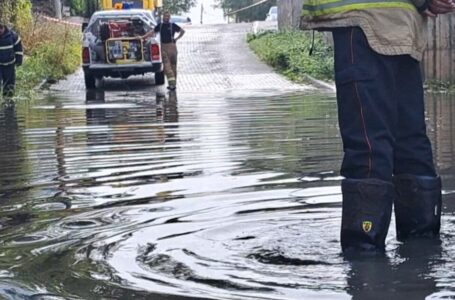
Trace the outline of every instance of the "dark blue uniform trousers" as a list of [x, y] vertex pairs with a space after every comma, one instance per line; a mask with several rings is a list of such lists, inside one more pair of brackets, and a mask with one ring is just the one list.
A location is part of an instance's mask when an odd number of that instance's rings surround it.
[[333, 29], [335, 53], [335, 68], [340, 129], [343, 142], [344, 156], [340, 174], [347, 178], [355, 179], [376, 178], [390, 182], [393, 175], [404, 174], [410, 174], [420, 176], [436, 176], [433, 160], [431, 145], [426, 133], [426, 128], [424, 114], [424, 96], [420, 66], [419, 62], [408, 55], [387, 56], [379, 54], [371, 49], [362, 30], [357, 27]]
[[10, 96], [14, 93], [15, 83], [16, 80], [15, 65], [13, 64], [6, 66], [0, 66], [0, 81], [2, 82], [3, 94], [3, 95]]

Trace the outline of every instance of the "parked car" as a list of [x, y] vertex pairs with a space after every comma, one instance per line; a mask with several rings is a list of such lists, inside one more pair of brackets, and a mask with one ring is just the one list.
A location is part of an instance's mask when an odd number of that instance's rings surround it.
[[172, 16], [170, 21], [173, 23], [176, 23], [178, 25], [192, 25], [192, 23], [191, 18], [184, 16]]
[[269, 12], [268, 12], [265, 20], [268, 21], [277, 21], [278, 19], [278, 10], [277, 6], [272, 6], [271, 8], [270, 6]]
[[146, 33], [152, 31], [156, 23], [152, 15], [148, 10], [140, 9], [129, 9], [127, 10], [107, 10], [95, 12], [92, 16], [89, 22], [83, 25], [83, 46], [82, 51], [84, 76], [86, 88], [91, 89], [96, 88], [96, 80], [101, 80], [105, 77], [122, 78], [127, 78], [132, 75], [143, 75], [147, 73], [155, 73], [155, 83], [160, 85], [165, 83], [160, 45], [158, 37], [151, 37], [144, 40], [140, 37]]

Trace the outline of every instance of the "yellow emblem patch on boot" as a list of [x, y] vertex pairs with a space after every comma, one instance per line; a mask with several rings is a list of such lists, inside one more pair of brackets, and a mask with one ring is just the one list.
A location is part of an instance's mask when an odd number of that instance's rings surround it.
[[373, 226], [373, 223], [370, 221], [363, 221], [362, 226], [363, 230], [365, 233], [369, 233], [371, 230]]

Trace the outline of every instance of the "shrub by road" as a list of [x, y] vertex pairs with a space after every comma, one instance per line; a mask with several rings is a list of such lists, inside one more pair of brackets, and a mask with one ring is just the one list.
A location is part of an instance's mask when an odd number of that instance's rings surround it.
[[38, 16], [33, 16], [32, 11], [32, 5], [30, 0], [6, 0], [0, 4], [1, 18], [8, 23], [20, 34], [24, 48], [25, 57], [23, 65], [17, 69], [17, 94], [20, 96], [27, 96], [33, 88], [45, 80], [57, 80], [77, 70], [81, 61], [81, 37], [80, 28], [64, 24], [46, 21]]
[[314, 43], [312, 55], [310, 55], [310, 51], [312, 44], [312, 32], [295, 30], [296, 31], [274, 32], [263, 32], [256, 35], [249, 35], [248, 40], [251, 48], [258, 56], [261, 59], [292, 80], [297, 81], [306, 81], [306, 74], [315, 78], [323, 80], [333, 80], [333, 50], [323, 39], [320, 33], [316, 33], [314, 39]]

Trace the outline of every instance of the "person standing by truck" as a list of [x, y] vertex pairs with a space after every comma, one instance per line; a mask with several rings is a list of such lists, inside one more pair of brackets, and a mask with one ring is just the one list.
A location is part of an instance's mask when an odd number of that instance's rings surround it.
[[[172, 90], [176, 90], [177, 68], [177, 51], [176, 42], [185, 34], [185, 30], [176, 24], [170, 21], [171, 17], [170, 12], [165, 12], [163, 16], [163, 21], [155, 26], [154, 32], [160, 34], [162, 56], [164, 67], [164, 72], [168, 80], [168, 89]], [[180, 34], [175, 38], [174, 37], [176, 33]]]
[[0, 20], [0, 80], [2, 83], [2, 92], [3, 96], [8, 97], [12, 97], [14, 93], [15, 85], [16, 78], [15, 67], [21, 65], [23, 60], [23, 52], [21, 40], [18, 34], [13, 31], [7, 27], [5, 23]]

